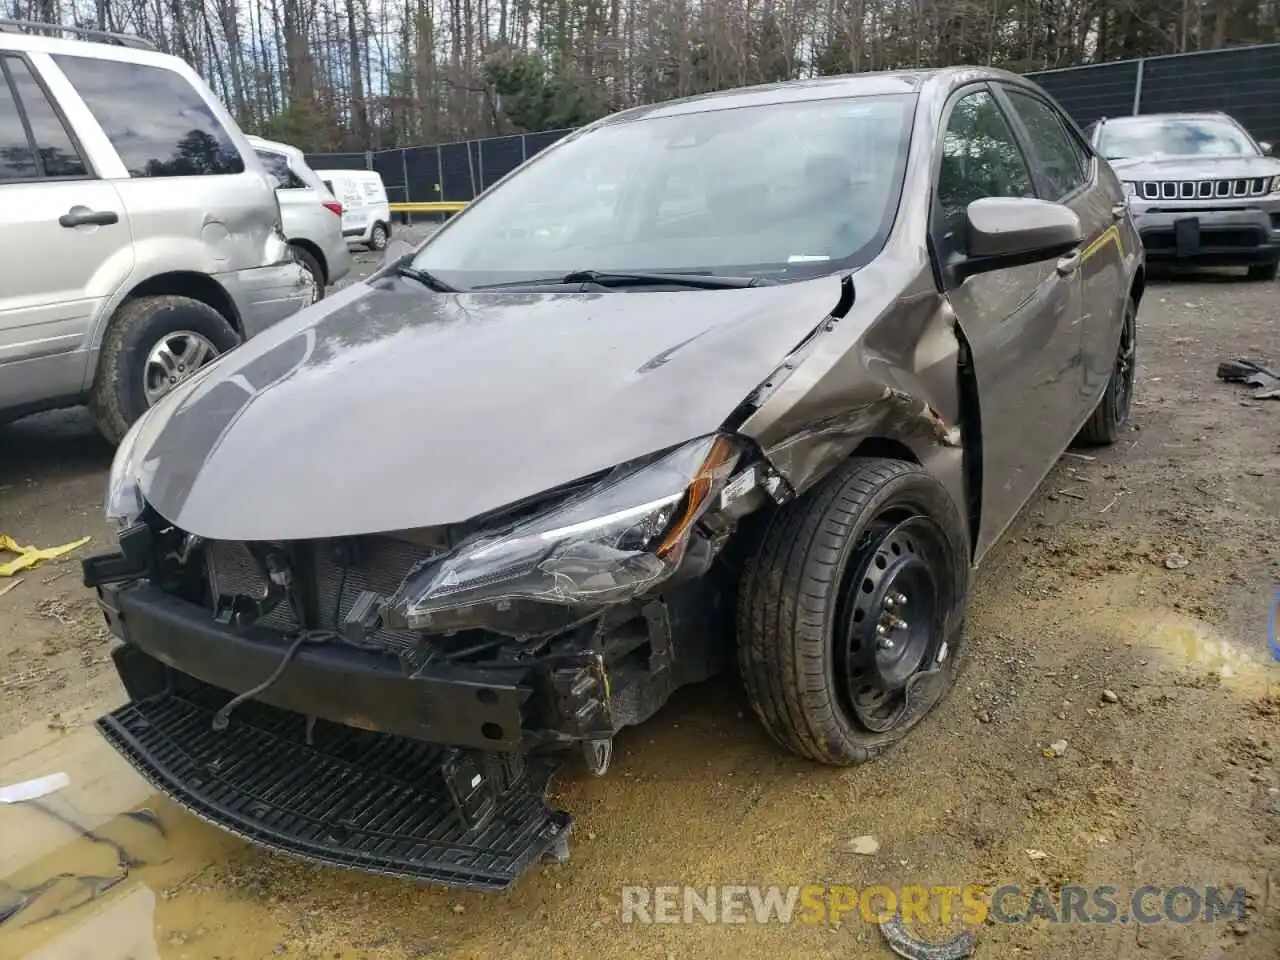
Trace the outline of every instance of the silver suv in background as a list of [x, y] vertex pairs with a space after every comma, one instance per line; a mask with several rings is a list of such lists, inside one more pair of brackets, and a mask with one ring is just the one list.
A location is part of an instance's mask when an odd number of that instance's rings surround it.
[[352, 257], [343, 235], [343, 206], [316, 172], [307, 165], [304, 154], [293, 146], [250, 135], [247, 139], [265, 168], [278, 181], [277, 192], [281, 209], [284, 233], [296, 257], [311, 274], [316, 283], [317, 299], [323, 297], [325, 288], [346, 276], [352, 267]]
[[312, 278], [292, 255], [280, 226], [280, 207], [268, 176], [233, 119], [190, 66], [137, 38], [0, 19], [0, 363], [0, 420], [87, 402], [98, 428], [113, 443], [156, 400], [213, 358], [315, 300]]
[[1090, 128], [1091, 141], [1121, 178], [1149, 261], [1182, 263], [1191, 266], [1246, 266], [1251, 279], [1274, 280], [1280, 260], [1280, 160], [1271, 156], [1271, 144], [1257, 141], [1230, 115], [1214, 112], [1156, 114], [1101, 120]]

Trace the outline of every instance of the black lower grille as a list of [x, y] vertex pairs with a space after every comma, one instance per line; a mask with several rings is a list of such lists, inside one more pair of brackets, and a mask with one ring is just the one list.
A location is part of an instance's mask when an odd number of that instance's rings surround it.
[[[547, 808], [542, 800], [551, 769], [533, 757], [514, 782], [503, 781], [493, 794], [487, 816], [473, 828], [467, 825], [474, 798], [458, 798], [457, 784], [446, 779], [445, 768], [455, 766], [457, 755], [420, 742], [319, 722], [308, 744], [304, 717], [255, 702], [242, 704], [225, 733], [213, 733], [210, 720], [229, 695], [203, 684], [196, 689], [129, 704], [98, 720], [98, 730], [155, 786], [200, 817], [256, 844], [315, 862], [458, 887], [503, 890], [550, 850], [563, 851], [572, 820], [567, 814]], [[479, 781], [470, 765], [465, 786], [474, 790]]]

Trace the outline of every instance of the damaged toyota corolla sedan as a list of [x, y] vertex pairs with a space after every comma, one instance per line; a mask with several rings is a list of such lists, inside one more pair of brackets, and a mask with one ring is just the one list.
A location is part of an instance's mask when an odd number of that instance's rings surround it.
[[120, 549], [83, 565], [119, 644], [113, 657], [130, 702], [98, 721], [101, 733], [154, 785], [196, 814], [257, 843], [315, 861], [450, 885], [503, 889], [540, 858], [568, 856], [569, 814], [546, 805], [548, 778], [565, 761], [605, 775], [619, 731], [649, 719], [680, 686], [740, 674], [759, 720], [780, 745], [821, 764], [864, 762], [904, 736], [954, 683], [972, 572], [1070, 442], [1112, 443], [1129, 416], [1143, 263], [1118, 180], [1056, 105], [1031, 83], [1003, 71], [957, 69], [825, 79], [745, 89], [625, 111], [568, 136], [494, 186], [418, 248], [390, 256], [380, 271], [230, 352], [175, 389], [136, 424], [117, 452], [106, 497]]

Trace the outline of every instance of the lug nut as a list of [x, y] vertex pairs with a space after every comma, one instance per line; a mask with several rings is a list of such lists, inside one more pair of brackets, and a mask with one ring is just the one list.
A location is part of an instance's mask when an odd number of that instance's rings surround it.
[[882, 623], [876, 625], [875, 631], [877, 635], [882, 636], [886, 635], [889, 629]]
[[880, 638], [878, 645], [879, 649], [883, 651], [891, 651], [894, 649], [895, 645], [894, 641], [889, 637]]
[[906, 603], [908, 599], [906, 595], [898, 592], [895, 596], [895, 600], [898, 605], [902, 605]]

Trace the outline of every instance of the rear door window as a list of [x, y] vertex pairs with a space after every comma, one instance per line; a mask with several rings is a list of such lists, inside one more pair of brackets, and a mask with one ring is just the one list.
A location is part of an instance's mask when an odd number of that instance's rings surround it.
[[19, 57], [5, 57], [5, 66], [18, 101], [21, 105], [37, 154], [37, 161], [41, 168], [40, 175], [46, 179], [60, 179], [81, 178], [89, 175], [88, 168], [59, 114], [27, 63]]
[[1084, 149], [1068, 130], [1059, 114], [1045, 101], [1016, 89], [1005, 87], [1005, 91], [1014, 110], [1025, 126], [1031, 146], [1038, 158], [1049, 187], [1047, 199], [1059, 202], [1084, 186], [1088, 178], [1089, 159]]
[[246, 167], [235, 145], [199, 91], [186, 78], [171, 70], [154, 66], [60, 54], [53, 58], [69, 79], [106, 134], [133, 178], [223, 175], [242, 173]]
[[39, 175], [35, 155], [14, 95], [11, 89], [6, 70], [0, 65], [0, 182], [36, 179]]

